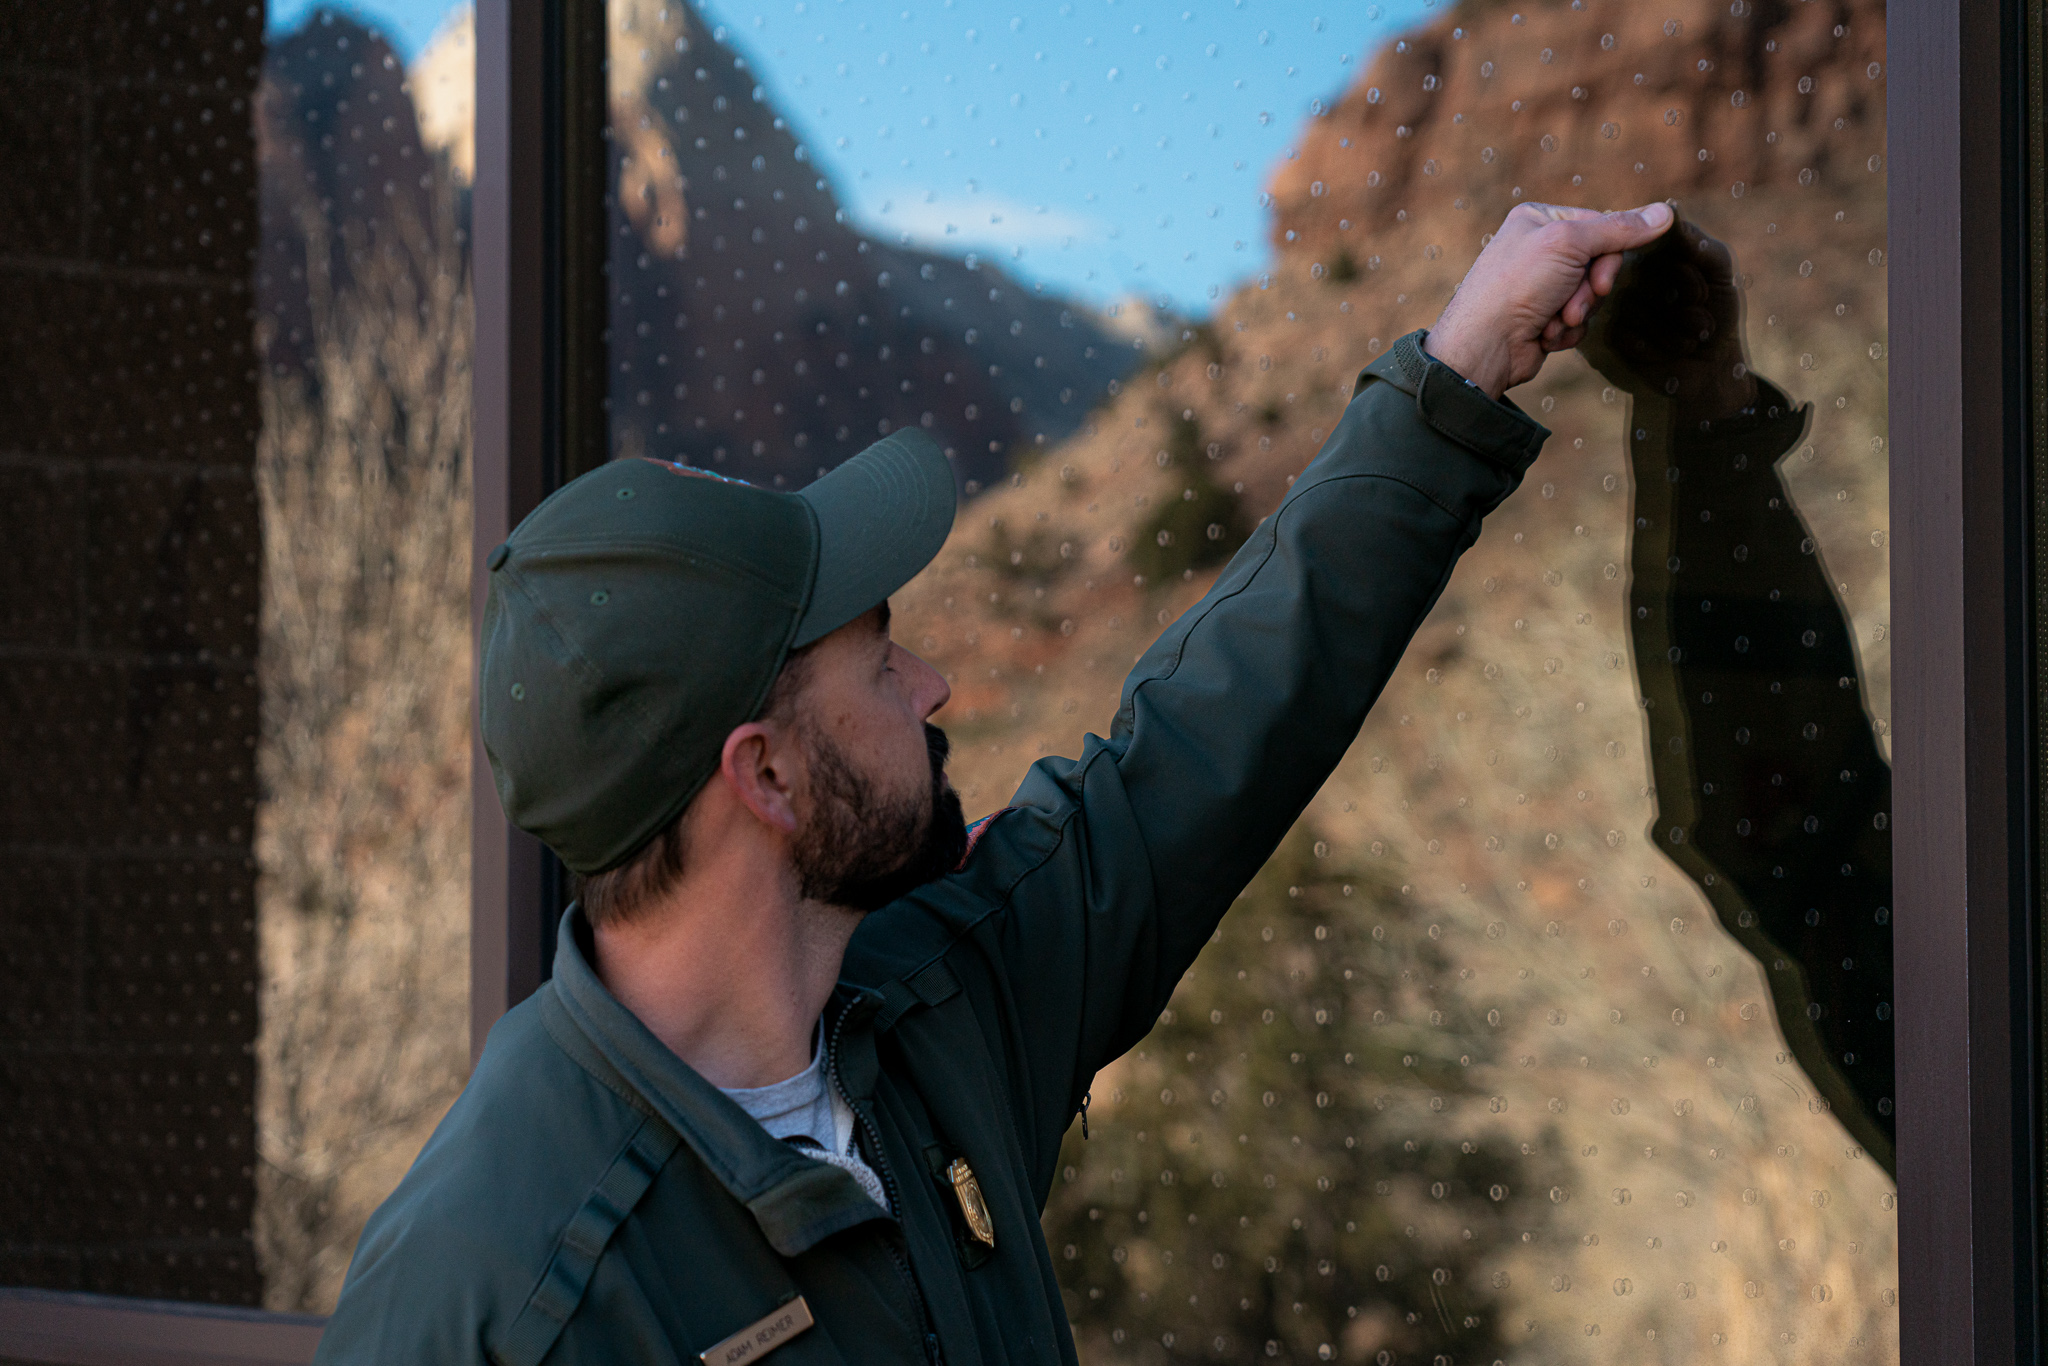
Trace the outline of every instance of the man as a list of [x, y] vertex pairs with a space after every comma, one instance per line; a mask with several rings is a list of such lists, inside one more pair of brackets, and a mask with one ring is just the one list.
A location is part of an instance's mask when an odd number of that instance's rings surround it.
[[1578, 339], [1629, 250], [1670, 227], [1668, 207], [1616, 214], [1523, 205], [1510, 214], [1432, 331], [1404, 338], [1365, 372], [1336, 432], [1205, 597], [1154, 644], [1130, 675], [1110, 738], [1088, 737], [1081, 758], [1036, 764], [1009, 808], [966, 834], [931, 717], [949, 696], [938, 674], [888, 637], [887, 598], [937, 553], [954, 514], [950, 469], [920, 433], [892, 436], [795, 496], [643, 460], [608, 464], [554, 494], [493, 554], [480, 681], [481, 723], [506, 811], [588, 879], [561, 932], [553, 981], [497, 1025], [469, 1086], [364, 1236], [318, 1359], [329, 1362], [645, 1363], [779, 1361], [1074, 1361], [1074, 1350], [1039, 1221], [1062, 1139], [1098, 1070], [1142, 1037], [1221, 916], [1333, 768], [1486, 513], [1515, 488], [1548, 433], [1500, 397]]

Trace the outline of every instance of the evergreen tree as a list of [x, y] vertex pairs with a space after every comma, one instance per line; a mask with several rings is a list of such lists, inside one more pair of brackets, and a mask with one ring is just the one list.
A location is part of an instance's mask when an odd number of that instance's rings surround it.
[[1471, 1080], [1487, 1031], [1438, 985], [1451, 970], [1420, 907], [1332, 857], [1305, 819], [1239, 900], [1153, 1030], [1128, 1059], [1099, 1078], [1087, 1139], [1072, 1131], [1044, 1224], [1084, 1353], [1143, 1361], [1293, 1360], [1484, 1363], [1503, 1353], [1497, 1301], [1507, 1281], [1495, 1254], [1518, 1233], [1506, 1221], [1541, 1204], [1521, 1201], [1534, 1157], [1485, 1132], [1486, 1103]]

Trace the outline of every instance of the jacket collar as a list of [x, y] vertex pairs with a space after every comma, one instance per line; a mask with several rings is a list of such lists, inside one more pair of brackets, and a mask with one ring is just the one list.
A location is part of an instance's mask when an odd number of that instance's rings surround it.
[[[754, 1216], [768, 1242], [784, 1257], [796, 1256], [832, 1234], [869, 1220], [888, 1217], [843, 1169], [811, 1159], [774, 1137], [668, 1048], [609, 992], [593, 970], [590, 930], [579, 906], [572, 905], [562, 919], [551, 981], [542, 989], [541, 1012], [551, 1035], [572, 1058], [634, 1106], [673, 1127], [711, 1175]], [[873, 1015], [872, 992], [843, 986], [834, 994], [842, 1039]], [[861, 1029], [854, 1072], [869, 1072], [873, 1052], [871, 1038]], [[854, 1093], [863, 1096], [874, 1084], [871, 1073], [859, 1079], [866, 1084]]]

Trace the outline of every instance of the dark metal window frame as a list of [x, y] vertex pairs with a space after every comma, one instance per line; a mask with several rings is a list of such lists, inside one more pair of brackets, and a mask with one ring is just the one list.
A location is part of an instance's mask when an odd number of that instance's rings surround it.
[[2035, 1054], [2035, 798], [2030, 611], [2027, 324], [2025, 26], [2016, 0], [1894, 5], [1888, 12], [1889, 306], [1896, 982], [1901, 1360], [1914, 1363], [2018, 1363], [2038, 1360], [2038, 1069]]
[[149, 1300], [0, 1289], [0, 1358], [11, 1362], [58, 1363], [80, 1366], [294, 1366], [309, 1362], [321, 1336], [322, 1318]]
[[[1889, 311], [1898, 1057], [1901, 1359], [1919, 1366], [2011, 1366], [2040, 1360], [2043, 1142], [2043, 894], [2037, 858], [2047, 707], [2033, 642], [2048, 639], [2048, 561], [2031, 543], [2048, 535], [2048, 400], [2048, 322], [2048, 254], [2048, 162], [2040, 145], [2045, 0], [1896, 4], [1888, 14]], [[546, 491], [603, 456], [603, 0], [478, 0], [475, 198], [475, 561], [477, 566]], [[304, 1363], [319, 1338], [314, 1318], [0, 1289], [0, 1359], [71, 1363]], [[564, 879], [538, 843], [505, 824], [480, 745], [474, 759], [471, 1002], [472, 1055], [494, 1022], [545, 980]]]
[[[473, 200], [473, 276], [475, 283], [473, 621], [481, 627], [487, 556], [548, 491], [605, 459], [604, 268], [606, 251], [605, 8], [603, 0], [487, 0], [477, 6], [477, 177]], [[565, 903], [566, 872], [539, 842], [505, 823], [480, 740], [473, 744], [471, 1050], [475, 1059], [492, 1024], [544, 981], [551, 965], [555, 927]]]

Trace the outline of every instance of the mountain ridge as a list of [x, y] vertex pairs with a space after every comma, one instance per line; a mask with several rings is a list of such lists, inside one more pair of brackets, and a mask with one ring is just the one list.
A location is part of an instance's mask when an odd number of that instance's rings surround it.
[[[1149, 351], [1151, 336], [1008, 276], [993, 262], [893, 244], [858, 231], [741, 56], [712, 36], [691, 7], [648, 2], [610, 5], [613, 50], [608, 145], [610, 451], [693, 462], [772, 486], [801, 485], [895, 427], [919, 425], [941, 439], [970, 493], [1003, 477], [1018, 454], [1059, 441]], [[269, 45], [258, 121], [265, 197], [258, 287], [267, 364], [306, 376], [311, 301], [348, 288], [357, 273], [409, 257], [421, 291], [422, 233], [446, 196], [466, 231], [474, 101], [462, 99], [462, 73], [474, 70], [473, 18], [458, 15], [407, 70], [378, 31], [336, 9], [321, 8]]]

